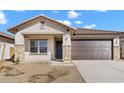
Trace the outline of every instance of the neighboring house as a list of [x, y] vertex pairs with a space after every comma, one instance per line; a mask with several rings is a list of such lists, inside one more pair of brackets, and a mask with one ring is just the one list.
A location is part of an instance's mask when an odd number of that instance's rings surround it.
[[66, 63], [71, 62], [71, 60], [119, 60], [120, 58], [120, 38], [121, 40], [124, 36], [124, 32], [107, 31], [103, 30], [96, 30], [80, 28], [75, 28], [64, 24], [48, 17], [41, 15], [38, 16], [33, 18], [15, 26], [7, 30], [10, 32], [14, 34], [15, 34], [15, 56], [16, 60], [18, 58], [23, 62], [37, 62], [48, 61], [53, 60], [62, 59], [62, 61]]
[[4, 59], [9, 59], [13, 56], [14, 52], [14, 37], [5, 33], [1, 32], [0, 33], [0, 61], [2, 58], [2, 54], [4, 45], [5, 42], [5, 46], [4, 57], [3, 59], [6, 60]]

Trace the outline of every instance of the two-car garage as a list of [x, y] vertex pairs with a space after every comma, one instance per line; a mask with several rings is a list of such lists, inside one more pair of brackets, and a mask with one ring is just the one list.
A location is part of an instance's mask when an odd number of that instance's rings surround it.
[[113, 50], [113, 46], [112, 48], [113, 45], [112, 40], [85, 40], [79, 39], [75, 39], [73, 40], [72, 41], [72, 49], [71, 47], [72, 51], [71, 49], [72, 53], [71, 52], [72, 56], [72, 60], [109, 60], [113, 59], [113, 52], [112, 54]]

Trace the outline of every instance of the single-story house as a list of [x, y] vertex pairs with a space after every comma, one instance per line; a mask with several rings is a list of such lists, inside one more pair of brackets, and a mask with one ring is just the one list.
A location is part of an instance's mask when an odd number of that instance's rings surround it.
[[123, 50], [124, 51], [123, 47], [121, 50], [120, 45], [120, 41], [123, 42], [124, 32], [115, 31], [95, 30], [91, 29], [77, 28], [70, 26], [69, 26], [58, 21], [43, 15], [40, 15], [33, 18], [15, 26], [8, 29], [8, 31], [14, 34], [15, 34], [15, 59], [19, 58], [20, 61], [25, 62], [40, 62], [44, 61], [56, 60], [60, 59], [64, 62], [66, 63], [70, 63], [72, 59], [73, 60], [120, 60], [122, 54], [124, 54], [124, 53], [120, 51]]
[[[3, 32], [0, 32], [0, 61], [2, 58], [3, 49], [5, 48], [4, 53], [3, 59], [6, 60], [4, 59], [9, 59], [13, 56], [14, 52], [14, 37]], [[5, 47], [4, 48], [4, 46], [5, 46]]]

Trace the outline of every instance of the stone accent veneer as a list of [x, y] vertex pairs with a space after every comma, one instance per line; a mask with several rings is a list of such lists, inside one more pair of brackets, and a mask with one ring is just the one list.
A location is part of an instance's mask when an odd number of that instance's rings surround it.
[[24, 62], [24, 52], [25, 50], [24, 45], [15, 45], [15, 61], [18, 57], [20, 61], [23, 62]]
[[63, 45], [63, 59], [64, 63], [71, 63], [71, 45]]
[[114, 46], [114, 52], [113, 50], [114, 54], [113, 52], [114, 56], [114, 60], [120, 60], [120, 46]]

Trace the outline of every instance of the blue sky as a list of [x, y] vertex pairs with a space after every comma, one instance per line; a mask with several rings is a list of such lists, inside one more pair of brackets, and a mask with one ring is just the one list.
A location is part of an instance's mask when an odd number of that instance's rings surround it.
[[8, 32], [7, 31], [7, 29], [10, 27], [20, 23], [24, 21], [40, 14], [43, 14], [47, 16], [62, 22], [69, 25], [80, 28], [80, 27], [96, 29], [109, 30], [115, 30], [124, 31], [124, 11], [120, 10], [121, 11], [117, 10], [99, 10], [67, 10], [33, 10], [35, 11], [29, 10], [31, 11], [27, 10], [3, 10], [5, 11], [0, 11], [0, 31]]

